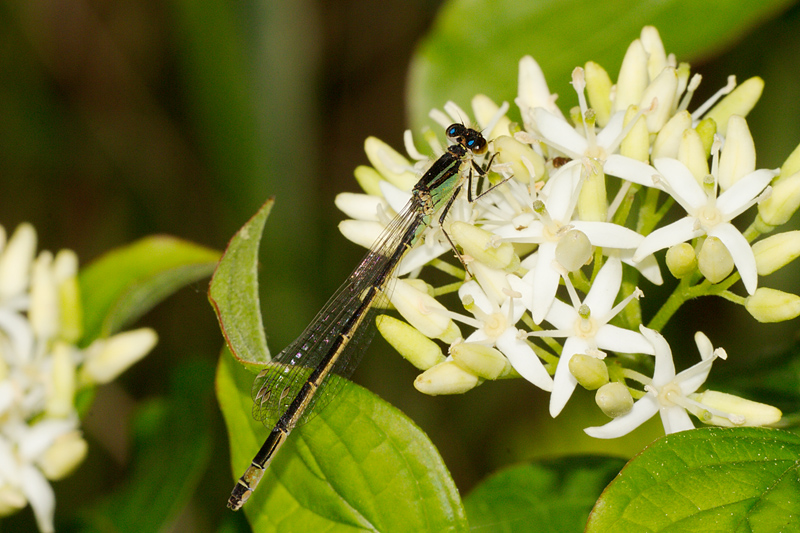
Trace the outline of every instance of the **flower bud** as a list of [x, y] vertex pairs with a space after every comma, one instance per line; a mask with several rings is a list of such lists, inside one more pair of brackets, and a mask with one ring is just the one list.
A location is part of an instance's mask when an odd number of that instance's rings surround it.
[[729, 118], [725, 143], [720, 153], [718, 174], [720, 187], [723, 192], [743, 177], [753, 172], [756, 167], [756, 155], [754, 142], [746, 121], [742, 116], [734, 115]]
[[372, 196], [381, 196], [380, 182], [384, 180], [380, 174], [373, 168], [365, 165], [360, 165], [354, 170], [354, 175], [358, 184], [365, 193]]
[[669, 248], [666, 254], [666, 265], [675, 278], [681, 279], [693, 273], [697, 268], [698, 263], [694, 248], [689, 243], [681, 243]]
[[795, 259], [800, 255], [800, 231], [795, 230], [777, 234], [764, 239], [753, 244], [752, 248], [756, 261], [758, 274], [764, 276], [773, 273]]
[[714, 120], [709, 118], [704, 118], [694, 128], [697, 132], [703, 144], [704, 151], [707, 159], [710, 155], [710, 151], [714, 141], [714, 137], [717, 132], [717, 126]]
[[401, 315], [415, 328], [424, 335], [430, 338], [438, 338], [448, 344], [461, 337], [459, 329], [449, 317], [446, 308], [430, 295], [415, 288], [405, 280], [397, 279], [391, 297], [391, 301]]
[[526, 184], [540, 180], [545, 176], [545, 161], [543, 157], [537, 153], [528, 145], [524, 144], [509, 136], [505, 135], [494, 139], [493, 143], [497, 156], [497, 162], [505, 164], [509, 164], [514, 177], [517, 181]]
[[692, 125], [692, 118], [690, 113], [684, 110], [677, 113], [670, 118], [658, 133], [653, 143], [651, 159], [653, 160], [664, 157], [676, 158], [685, 131], [691, 129]]
[[65, 418], [73, 412], [76, 377], [76, 370], [71, 346], [63, 342], [56, 342], [52, 352], [51, 375], [51, 385], [47, 399], [45, 408], [48, 415], [55, 418]]
[[28, 504], [27, 500], [22, 491], [5, 483], [4, 485], [0, 486], [0, 517], [13, 515]]
[[607, 72], [598, 64], [592, 61], [588, 61], [585, 66], [585, 74], [586, 88], [589, 105], [595, 110], [597, 118], [597, 124], [603, 128], [607, 125], [611, 115], [611, 91], [613, 84]]
[[387, 315], [381, 315], [376, 318], [377, 329], [380, 333], [396, 351], [420, 370], [426, 370], [446, 360], [437, 344], [406, 323]]
[[579, 269], [588, 263], [592, 256], [593, 249], [591, 243], [586, 235], [581, 231], [573, 229], [569, 231], [562, 237], [558, 241], [556, 245], [555, 256], [556, 261], [569, 272], [573, 272]]
[[658, 31], [654, 26], [644, 26], [640, 34], [640, 39], [648, 58], [647, 65], [647, 69], [650, 79], [656, 78], [668, 64], [665, 50]]
[[[630, 105], [639, 105], [644, 91], [648, 84], [647, 61], [647, 56], [641, 41], [637, 39], [630, 44], [623, 59], [617, 80], [614, 107], [614, 112], [627, 110]], [[651, 102], [647, 102], [643, 107], [649, 107]]]
[[797, 210], [800, 205], [800, 171], [774, 185], [770, 196], [758, 204], [758, 210], [759, 218], [765, 223], [773, 227], [781, 225], [787, 222]]
[[672, 114], [674, 101], [675, 100], [678, 81], [676, 71], [674, 67], [667, 67], [651, 82], [645, 90], [639, 105], [644, 108], [649, 108], [656, 100], [656, 108], [645, 115], [648, 129], [652, 133], [656, 133], [660, 131]]
[[418, 376], [414, 382], [414, 387], [419, 391], [425, 394], [432, 395], [459, 394], [466, 392], [481, 383], [479, 378], [473, 374], [465, 370], [453, 361], [447, 361], [431, 368]]
[[773, 183], [773, 187], [782, 180], [800, 171], [800, 145], [798, 145], [789, 156], [780, 168], [780, 175]]
[[607, 222], [608, 206], [605, 178], [602, 166], [599, 162], [593, 159], [589, 159], [588, 164], [582, 165], [581, 172], [585, 174], [586, 178], [581, 187], [577, 206], [580, 219], [586, 221], [594, 221]]
[[689, 128], [684, 131], [678, 148], [677, 159], [683, 163], [691, 172], [700, 185], [705, 176], [709, 174], [709, 169], [707, 160], [708, 156], [706, 152], [700, 135], [695, 129]]
[[520, 59], [519, 65], [518, 88], [518, 97], [516, 101], [519, 106], [523, 111], [542, 107], [551, 113], [561, 116], [561, 112], [555, 104], [553, 96], [550, 92], [544, 75], [538, 63], [530, 56], [525, 56]]
[[598, 389], [595, 398], [597, 404], [604, 413], [608, 416], [614, 418], [627, 414], [633, 407], [634, 402], [629, 390], [622, 382], [612, 382], [604, 385]]
[[698, 268], [703, 275], [712, 283], [718, 283], [725, 279], [733, 271], [734, 263], [731, 254], [722, 242], [716, 237], [708, 237], [703, 243], [698, 256]]
[[579, 353], [572, 356], [569, 362], [569, 370], [581, 386], [588, 390], [595, 390], [609, 383], [609, 378], [608, 369], [605, 363], [600, 359], [584, 354]]
[[[500, 108], [492, 99], [482, 93], [474, 96], [471, 102], [473, 111], [477, 122], [481, 128], [485, 128], [498, 112]], [[508, 136], [511, 122], [507, 116], [503, 115], [492, 130], [488, 132], [483, 132], [487, 139], [493, 139], [503, 135]]]
[[115, 335], [106, 339], [99, 339], [92, 343], [86, 350], [86, 360], [80, 370], [80, 378], [82, 383], [106, 383], [114, 379], [125, 370], [146, 355], [157, 343], [157, 335], [151, 328], [141, 328]]
[[779, 322], [793, 319], [800, 315], [800, 297], [796, 295], [773, 289], [761, 287], [757, 289], [753, 294], [745, 299], [745, 309], [757, 320], [762, 323]]
[[694, 413], [702, 423], [725, 427], [748, 426], [752, 427], [769, 425], [777, 423], [782, 417], [781, 411], [773, 406], [741, 398], [733, 395], [710, 390], [699, 393], [695, 393], [688, 396], [693, 400], [717, 412], [721, 412], [730, 415], [729, 417], [721, 416], [710, 411]]
[[88, 444], [81, 436], [80, 432], [76, 430], [61, 435], [55, 439], [53, 443], [38, 461], [39, 466], [46, 477], [51, 480], [60, 480], [68, 475], [83, 461], [87, 454], [88, 448]]
[[31, 284], [29, 318], [32, 328], [38, 337], [44, 339], [53, 339], [58, 332], [60, 322], [58, 292], [52, 267], [53, 257], [49, 251], [42, 251], [34, 262], [31, 274]]
[[365, 141], [365, 152], [371, 164], [388, 182], [405, 191], [411, 190], [418, 180], [418, 177], [410, 170], [412, 166], [407, 159], [387, 144], [380, 140], [374, 137], [368, 137]]
[[715, 105], [704, 117], [715, 120], [719, 134], [726, 135], [727, 131], [729, 118], [733, 115], [738, 115], [744, 117], [750, 112], [760, 98], [764, 85], [764, 81], [759, 77], [753, 77], [742, 83]]
[[17, 227], [0, 256], [0, 299], [6, 299], [23, 293], [28, 288], [30, 272], [36, 251], [37, 239], [35, 229], [29, 223], [22, 223]]
[[637, 121], [620, 143], [620, 154], [627, 157], [643, 162], [649, 161], [650, 144], [649, 135], [644, 117], [639, 114], [639, 107], [635, 105], [630, 105], [625, 113], [624, 122], [626, 128], [632, 119]]
[[58, 337], [67, 342], [75, 343], [82, 337], [82, 330], [83, 310], [80, 295], [80, 290], [77, 277], [78, 263], [77, 255], [71, 250], [60, 250], [55, 257], [53, 267], [58, 288], [59, 310], [60, 323]]
[[465, 370], [483, 379], [495, 380], [502, 375], [510, 371], [511, 365], [503, 354], [496, 349], [492, 347], [472, 342], [455, 343], [450, 349], [450, 354], [456, 364]]
[[501, 242], [495, 234], [461, 221], [455, 221], [450, 226], [450, 233], [454, 240], [463, 248], [464, 252], [490, 268], [514, 271], [519, 267], [519, 257], [515, 254], [513, 246], [510, 242]]

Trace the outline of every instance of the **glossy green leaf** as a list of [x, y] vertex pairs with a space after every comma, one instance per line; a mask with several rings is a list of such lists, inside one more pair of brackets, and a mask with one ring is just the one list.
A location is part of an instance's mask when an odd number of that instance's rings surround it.
[[514, 466], [496, 473], [481, 483], [465, 498], [464, 502], [471, 528], [480, 531], [505, 532], [546, 531], [552, 533], [582, 531], [590, 512], [601, 492], [625, 464], [623, 459], [580, 456]]
[[412, 127], [427, 123], [427, 115], [431, 108], [441, 108], [446, 101], [453, 100], [469, 112], [471, 98], [478, 93], [486, 95], [498, 102], [507, 101], [512, 104], [517, 92], [518, 61], [525, 55], [532, 55], [540, 65], [548, 81], [551, 92], [559, 94], [559, 105], [565, 112], [577, 103], [577, 97], [569, 84], [572, 70], [590, 60], [603, 66], [615, 81], [624, 54], [630, 43], [638, 37], [644, 24], [658, 27], [667, 52], [676, 54], [679, 61], [694, 61], [708, 56], [731, 44], [754, 27], [793, 3], [788, 0], [772, 0], [753, 2], [748, 0], [660, 1], [620, 0], [609, 2], [590, 0], [574, 0], [567, 2], [556, 0], [503, 0], [492, 2], [477, 2], [470, 0], [453, 0], [444, 5], [431, 32], [421, 44], [412, 62], [407, 93]]
[[96, 338], [113, 334], [133, 322], [157, 304], [180, 288], [209, 276], [219, 258], [219, 252], [177, 238], [166, 236], [151, 236], [110, 251], [80, 271], [79, 278], [84, 315], [84, 328], [83, 341], [87, 344]]
[[130, 474], [126, 482], [118, 487], [102, 502], [83, 515], [87, 525], [98, 531], [134, 532], [149, 531], [167, 531], [197, 490], [211, 457], [212, 449], [210, 419], [204, 399], [209, 394], [214, 369], [207, 363], [192, 362], [179, 367], [172, 377], [170, 396], [153, 399], [143, 404], [136, 413], [133, 432], [135, 453]]
[[271, 198], [261, 208], [234, 236], [229, 243], [213, 275], [209, 290], [209, 298], [214, 308], [229, 349], [239, 361], [247, 365], [263, 365], [270, 360], [260, 307], [258, 287], [258, 253], [262, 232], [274, 202]]
[[704, 428], [670, 435], [658, 440], [629, 462], [600, 498], [592, 512], [586, 532], [683, 532], [687, 531], [746, 532], [800, 531], [800, 437], [784, 431], [756, 428]]
[[[244, 508], [254, 531], [262, 532], [349, 531], [466, 531], [467, 527], [464, 511], [456, 488], [436, 449], [424, 433], [399, 411], [361, 387], [348, 382], [332, 403], [307, 424], [295, 429], [272, 463], [259, 486]], [[223, 353], [217, 372], [217, 395], [228, 429], [235, 478], [240, 476], [266, 437], [268, 430], [250, 416], [252, 405], [250, 394], [252, 376]]]

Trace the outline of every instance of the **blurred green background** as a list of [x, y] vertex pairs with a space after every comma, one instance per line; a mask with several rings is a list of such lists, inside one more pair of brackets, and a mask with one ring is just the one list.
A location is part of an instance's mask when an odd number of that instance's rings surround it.
[[[269, 346], [276, 353], [297, 335], [357, 262], [363, 251], [340, 236], [335, 224], [344, 217], [332, 205], [336, 192], [357, 190], [351, 170], [366, 162], [362, 141], [372, 134], [399, 148], [410, 117], [405, 97], [410, 61], [422, 38], [436, 24], [439, 0], [394, 2], [299, 0], [288, 2], [109, 0], [1, 1], [0, 10], [0, 222], [9, 232], [23, 220], [35, 224], [42, 249], [74, 248], [84, 265], [108, 250], [147, 235], [166, 232], [219, 250], [269, 195], [277, 198], [262, 245], [262, 304]], [[207, 283], [199, 283], [172, 297], [140, 322], [158, 330], [161, 340], [154, 352], [113, 384], [101, 389], [83, 426], [90, 443], [90, 457], [71, 478], [56, 483], [57, 523], [65, 528], [117, 529], [96, 518], [114, 508], [107, 495], [129, 490], [143, 464], [161, 465], [169, 472], [169, 446], [148, 446], [148, 439], [173, 424], [176, 411], [197, 435], [187, 491], [176, 503], [165, 531], [247, 530], [243, 516], [224, 509], [232, 483], [224, 428], [213, 397], [213, 370], [223, 340], [206, 297]], [[353, 378], [404, 411], [433, 438], [463, 494], [495, 468], [537, 454], [586, 448], [577, 437], [587, 421], [579, 400], [561, 416], [574, 422], [566, 429], [536, 418], [545, 398], [526, 383], [488, 383], [461, 398], [426, 398], [411, 387], [416, 371], [378, 339]], [[660, 31], [667, 49], [705, 76], [692, 109], [724, 84], [728, 73], [742, 81], [757, 74], [767, 81], [763, 99], [748, 118], [762, 167], [778, 167], [800, 140], [800, 7], [781, 3], [700, 48], [684, 37], [680, 17]], [[623, 25], [612, 46], [595, 51], [619, 62], [604, 65], [614, 79], [624, 51], [641, 27], [664, 15], [652, 9], [627, 10], [621, 20], [615, 13], [625, 2], [604, 2], [611, 22], [598, 25], [572, 14], [582, 2], [559, 3], [546, 27], [531, 26], [529, 39], [507, 36], [515, 55], [492, 58], [496, 46], [481, 47], [480, 19], [465, 21], [463, 38], [471, 44], [452, 51], [455, 63], [495, 64], [509, 70], [508, 79], [515, 79], [519, 50], [539, 59], [563, 110], [575, 100], [567, 76], [574, 64], [551, 67], [547, 36], [559, 32], [558, 23], [596, 43]], [[711, 316], [701, 301], [669, 327], [710, 330], [712, 341], [734, 351], [764, 351], [763, 345], [751, 332], [754, 322], [736, 311], [724, 319], [726, 328], [738, 323], [739, 337], [731, 340], [710, 328], [722, 317]], [[479, 86], [498, 102], [515, 95], [480, 79], [493, 73], [477, 67], [467, 93]], [[784, 350], [794, 339], [793, 325], [759, 326], [759, 333], [785, 340], [773, 349]], [[28, 531], [33, 525], [30, 509], [3, 521], [4, 530]], [[622, 455], [638, 449], [661, 430], [657, 426], [630, 443], [614, 445]], [[800, 282], [797, 276], [769, 280], [769, 285], [800, 294]], [[686, 337], [686, 362], [698, 357], [690, 337]], [[596, 58], [577, 43], [574, 50], [584, 60]]]

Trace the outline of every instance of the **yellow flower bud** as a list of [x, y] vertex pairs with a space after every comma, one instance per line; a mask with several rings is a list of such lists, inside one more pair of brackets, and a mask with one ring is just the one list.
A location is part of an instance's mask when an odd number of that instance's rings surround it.
[[779, 177], [773, 182], [773, 186], [775, 185], [784, 179], [800, 171], [800, 145], [798, 145], [789, 156], [781, 167]]
[[374, 196], [382, 196], [382, 192], [379, 185], [381, 181], [384, 181], [380, 174], [373, 168], [365, 165], [362, 165], [355, 168], [354, 175], [357, 182], [361, 188], [366, 194]]
[[797, 210], [800, 205], [800, 171], [784, 179], [773, 186], [771, 195], [763, 201], [758, 204], [758, 208], [759, 218], [765, 223], [771, 226], [778, 226], [787, 222]]
[[592, 61], [588, 61], [585, 66], [585, 75], [587, 96], [589, 105], [595, 110], [597, 118], [597, 124], [602, 127], [607, 125], [611, 115], [611, 90], [613, 84], [607, 72], [598, 64]]
[[13, 515], [28, 504], [27, 499], [20, 489], [13, 487], [7, 484], [0, 487], [0, 517]]
[[59, 436], [38, 461], [39, 466], [46, 477], [51, 480], [59, 480], [70, 474], [85, 458], [88, 450], [88, 444], [81, 436], [80, 431], [76, 430]]
[[560, 238], [556, 246], [555, 257], [559, 264], [567, 270], [572, 273], [588, 263], [592, 256], [593, 249], [591, 243], [585, 233], [573, 229]]
[[424, 335], [430, 338], [438, 338], [447, 343], [452, 343], [461, 336], [458, 328], [448, 316], [446, 308], [440, 303], [428, 294], [415, 288], [407, 280], [397, 279], [391, 297], [391, 301], [398, 311], [410, 324]]
[[745, 309], [757, 320], [762, 323], [779, 322], [793, 319], [800, 315], [800, 297], [796, 295], [773, 289], [761, 287], [756, 289], [755, 293], [745, 299]]
[[703, 243], [698, 256], [698, 267], [701, 273], [712, 283], [718, 283], [726, 278], [733, 271], [734, 263], [731, 254], [722, 242], [716, 237], [709, 237]]
[[694, 413], [703, 423], [726, 427], [748, 426], [752, 427], [769, 425], [777, 423], [782, 417], [781, 411], [773, 406], [741, 398], [733, 395], [710, 390], [699, 393], [695, 393], [688, 396], [693, 400], [709, 408], [735, 416], [730, 417], [720, 416], [707, 411]]
[[419, 391], [425, 394], [432, 395], [459, 394], [469, 391], [481, 382], [479, 378], [470, 372], [465, 370], [453, 361], [447, 361], [431, 368], [418, 376], [414, 382], [414, 387]]
[[644, 49], [648, 57], [647, 68], [650, 79], [656, 78], [668, 65], [666, 53], [658, 31], [654, 26], [645, 26], [640, 33], [640, 39]]
[[648, 129], [651, 133], [655, 133], [659, 132], [673, 113], [673, 106], [676, 95], [678, 80], [675, 67], [668, 67], [663, 69], [659, 75], [651, 82], [645, 90], [639, 105], [643, 108], [649, 108], [655, 100], [656, 108], [646, 114], [646, 120]]
[[754, 142], [746, 121], [742, 116], [732, 115], [729, 119], [725, 143], [720, 154], [718, 175], [720, 187], [722, 191], [726, 190], [743, 177], [753, 172], [756, 167], [756, 155]]
[[537, 153], [528, 145], [524, 144], [509, 136], [501, 136], [494, 139], [493, 143], [497, 156], [496, 158], [497, 162], [510, 165], [514, 178], [522, 183], [527, 184], [540, 180], [545, 176], [545, 161], [543, 157]]
[[617, 382], [611, 382], [600, 387], [597, 391], [595, 398], [596, 403], [607, 416], [614, 418], [627, 414], [632, 409], [634, 402], [629, 390], [623, 383]]
[[[623, 59], [617, 80], [614, 107], [614, 112], [625, 110], [631, 105], [638, 105], [642, 99], [642, 95], [649, 82], [647, 70], [647, 56], [641, 41], [637, 39], [630, 44]], [[644, 107], [649, 107], [649, 101]]]
[[697, 259], [694, 248], [689, 243], [681, 243], [669, 248], [666, 254], [666, 265], [675, 278], [681, 279], [693, 273], [697, 268]]
[[715, 105], [704, 117], [712, 119], [716, 122], [718, 130], [722, 135], [726, 135], [727, 131], [729, 118], [733, 115], [738, 115], [744, 117], [750, 112], [760, 98], [764, 85], [764, 81], [759, 77], [753, 77], [742, 83]]
[[753, 244], [752, 247], [756, 260], [758, 275], [765, 276], [774, 272], [800, 256], [800, 231], [795, 230], [777, 234], [764, 239]]
[[[478, 94], [472, 98], [472, 108], [477, 122], [482, 129], [487, 126], [489, 121], [493, 119], [499, 110], [499, 106], [486, 95]], [[504, 115], [500, 119], [495, 126], [490, 132], [483, 132], [487, 139], [493, 139], [502, 135], [509, 136], [509, 127], [511, 123], [510, 119]]]
[[58, 290], [59, 307], [60, 313], [59, 338], [65, 341], [75, 343], [80, 339], [82, 332], [83, 309], [81, 304], [79, 284], [77, 277], [77, 256], [72, 250], [61, 250], [56, 255], [54, 262], [54, 269]]
[[704, 177], [709, 174], [709, 169], [707, 160], [708, 156], [704, 148], [702, 139], [696, 130], [689, 128], [684, 131], [678, 148], [677, 159], [683, 163], [687, 167], [701, 186]]
[[651, 159], [653, 160], [664, 157], [676, 158], [683, 135], [686, 130], [690, 130], [692, 126], [692, 118], [690, 113], [684, 110], [677, 113], [670, 118], [658, 133], [653, 144]]
[[493, 347], [471, 342], [455, 343], [450, 349], [450, 354], [456, 364], [465, 370], [481, 378], [493, 380], [510, 371], [510, 364], [504, 355]]
[[714, 136], [717, 131], [717, 126], [715, 121], [710, 118], [705, 118], [699, 122], [695, 128], [703, 144], [704, 153], [707, 159], [710, 155], [710, 151], [714, 140]]
[[580, 219], [586, 221], [607, 221], [608, 205], [606, 189], [605, 176], [600, 163], [593, 159], [589, 159], [587, 164], [582, 165], [581, 171], [586, 177], [581, 188], [577, 206]]
[[513, 245], [509, 242], [500, 242], [496, 235], [492, 233], [467, 223], [455, 220], [450, 226], [450, 234], [453, 238], [463, 249], [465, 253], [488, 267], [496, 269], [507, 269], [514, 272], [519, 266], [520, 261], [514, 250]]
[[51, 385], [45, 407], [47, 413], [50, 417], [59, 418], [68, 417], [74, 410], [74, 398], [76, 383], [76, 371], [73, 359], [73, 347], [63, 342], [56, 342], [52, 350]]
[[115, 335], [106, 339], [99, 339], [92, 343], [86, 350], [86, 360], [79, 372], [80, 383], [106, 383], [114, 379], [125, 370], [146, 355], [157, 343], [157, 335], [151, 328], [141, 328]]
[[380, 333], [396, 351], [420, 370], [426, 370], [446, 360], [437, 344], [406, 323], [387, 315], [381, 315], [376, 318], [377, 329]]
[[609, 375], [607, 366], [601, 359], [584, 354], [574, 354], [569, 362], [569, 370], [581, 386], [588, 390], [595, 390], [609, 382]]
[[634, 105], [630, 105], [625, 113], [624, 122], [625, 128], [635, 117], [637, 121], [622, 141], [620, 145], [620, 154], [645, 163], [649, 160], [650, 142], [646, 122], [643, 116], [638, 115], [639, 111], [639, 107]]
[[390, 146], [379, 139], [372, 137], [368, 137], [365, 141], [365, 152], [372, 166], [389, 182], [402, 190], [411, 190], [419, 178], [410, 170], [412, 166], [408, 160]]
[[10, 298], [27, 290], [30, 279], [30, 272], [37, 246], [37, 237], [34, 227], [27, 223], [22, 223], [17, 227], [0, 255], [0, 299]]

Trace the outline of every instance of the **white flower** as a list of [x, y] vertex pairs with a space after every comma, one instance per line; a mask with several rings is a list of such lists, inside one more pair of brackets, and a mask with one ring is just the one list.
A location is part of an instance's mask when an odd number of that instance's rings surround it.
[[574, 220], [573, 215], [582, 181], [580, 177], [581, 165], [566, 165], [547, 182], [541, 193], [544, 200], [534, 204], [534, 211], [525, 222], [520, 216], [513, 223], [498, 228], [494, 231], [505, 240], [514, 243], [535, 243], [539, 244], [532, 282], [534, 299], [525, 303], [531, 311], [535, 323], [540, 323], [544, 319], [553, 303], [559, 282], [560, 272], [558, 266], [554, 264], [558, 243], [571, 230], [578, 230], [585, 234], [593, 246], [618, 249], [635, 249], [644, 238], [632, 230], [612, 223]]
[[640, 325], [641, 332], [653, 346], [655, 353], [655, 368], [652, 380], [645, 379], [645, 396], [636, 401], [631, 411], [602, 426], [586, 428], [585, 432], [592, 437], [601, 438], [616, 438], [628, 433], [659, 412], [667, 434], [695, 428], [685, 410], [695, 411], [699, 407], [703, 410], [717, 412], [690, 399], [689, 395], [695, 392], [705, 381], [710, 371], [713, 361], [718, 357], [727, 358], [723, 349], [714, 350], [706, 336], [699, 332], [695, 338], [702, 361], [676, 375], [670, 346], [660, 333]]
[[717, 238], [725, 245], [732, 257], [748, 293], [753, 294], [757, 285], [757, 270], [754, 254], [746, 238], [730, 221], [763, 198], [769, 183], [778, 172], [772, 170], [760, 169], [747, 174], [717, 197], [718, 185], [715, 156], [710, 177], [711, 182], [701, 187], [688, 168], [678, 160], [667, 158], [658, 159], [653, 163], [660, 174], [655, 177], [656, 186], [661, 185], [686, 211], [688, 216], [654, 231], [644, 238], [634, 254], [633, 261], [640, 261], [654, 252], [704, 235]]
[[[600, 350], [605, 349], [623, 353], [653, 353], [652, 347], [643, 336], [638, 333], [608, 324], [638, 292], [635, 292], [615, 307], [614, 302], [619, 292], [622, 279], [622, 268], [619, 259], [610, 257], [597, 275], [589, 292], [583, 302], [578, 301], [577, 295], [572, 289], [573, 305], [568, 305], [556, 299], [545, 319], [558, 329], [531, 333], [534, 336], [566, 337], [555, 375], [553, 389], [550, 400], [550, 414], [554, 417], [559, 414], [569, 399], [577, 384], [577, 380], [569, 370], [569, 362], [573, 355], [580, 353], [604, 357]], [[568, 288], [572, 287], [565, 276]]]
[[541, 361], [527, 342], [519, 336], [519, 331], [515, 326], [522, 316], [525, 308], [518, 300], [524, 296], [513, 288], [528, 289], [515, 275], [507, 275], [508, 281], [505, 298], [499, 305], [487, 295], [475, 281], [466, 282], [459, 290], [459, 295], [467, 308], [475, 315], [475, 320], [461, 319], [477, 329], [464, 341], [494, 347], [503, 353], [517, 372], [524, 378], [545, 391], [552, 391], [553, 381]]

